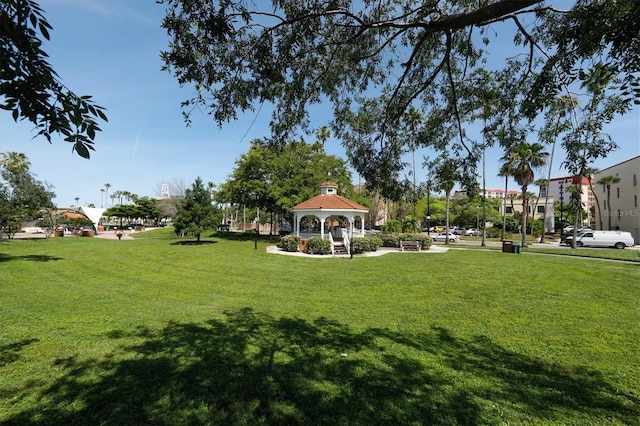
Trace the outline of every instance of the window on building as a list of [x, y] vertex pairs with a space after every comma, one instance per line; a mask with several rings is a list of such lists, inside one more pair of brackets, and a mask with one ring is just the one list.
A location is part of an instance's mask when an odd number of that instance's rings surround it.
[[506, 214], [513, 214], [513, 208], [509, 206], [507, 206], [505, 210]]
[[620, 187], [616, 188], [617, 196], [617, 198], [620, 198], [620, 188], [618, 188]]
[[545, 211], [545, 206], [541, 205], [538, 205], [537, 208], [537, 213], [544, 213]]
[[528, 205], [527, 208], [527, 214], [530, 214], [531, 212], [531, 206]]
[[638, 205], [638, 199], [637, 195], [634, 195], [634, 207], [636, 207], [637, 209]]
[[620, 221], [621, 217], [621, 210], [617, 210], [618, 221]]
[[540, 188], [540, 196], [542, 197], [546, 197], [547, 195], [547, 189], [546, 185], [545, 185]]
[[637, 175], [635, 174], [633, 174], [633, 186], [637, 186]]

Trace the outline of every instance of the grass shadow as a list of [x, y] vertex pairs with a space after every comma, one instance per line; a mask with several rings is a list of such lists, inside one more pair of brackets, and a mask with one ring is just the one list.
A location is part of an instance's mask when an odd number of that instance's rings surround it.
[[[161, 330], [135, 329], [131, 331], [115, 330], [108, 336], [123, 340], [121, 351], [96, 359], [67, 358], [56, 365], [64, 371], [56, 382], [36, 395], [23, 395], [35, 401], [32, 407], [9, 418], [3, 424], [95, 424], [110, 425], [133, 424], [285, 424], [289, 425], [394, 424], [482, 424], [533, 422], [561, 422], [575, 415], [583, 418], [610, 419], [613, 423], [634, 424], [640, 414], [639, 401], [632, 396], [620, 394], [598, 372], [547, 364], [527, 356], [512, 352], [481, 336], [467, 339], [453, 335], [445, 328], [434, 328], [414, 335], [383, 329], [352, 330], [347, 325], [325, 318], [309, 321], [297, 318], [275, 317], [244, 309], [204, 323], [171, 323]], [[508, 416], [490, 407], [513, 407]]]
[[39, 342], [39, 339], [31, 338], [33, 339], [24, 339], [20, 341], [8, 344], [0, 345], [0, 367], [4, 366], [17, 361], [20, 359], [20, 351], [25, 347], [29, 345], [34, 343]]
[[209, 236], [212, 237], [232, 241], [254, 241], [257, 236], [258, 241], [264, 242], [268, 242], [279, 241], [280, 237], [275, 235], [260, 234], [256, 236], [255, 232], [247, 231], [248, 232], [225, 231], [215, 231]]
[[204, 240], [196, 241], [198, 240], [179, 240], [181, 241], [176, 241], [171, 244], [172, 245], [185, 246], [190, 246], [209, 245], [216, 244], [217, 242], [216, 241]]
[[53, 256], [47, 255], [35, 255], [37, 254], [29, 255], [25, 255], [15, 256], [9, 255], [5, 253], [0, 253], [0, 263], [4, 262], [15, 261], [24, 261], [39, 262], [43, 262], [58, 261], [63, 259], [60, 257]]

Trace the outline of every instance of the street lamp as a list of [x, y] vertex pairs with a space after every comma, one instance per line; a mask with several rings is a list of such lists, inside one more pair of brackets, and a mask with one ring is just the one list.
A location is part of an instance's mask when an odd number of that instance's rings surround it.
[[562, 243], [563, 239], [564, 228], [563, 209], [563, 182], [560, 182], [559, 192], [560, 198], [560, 228], [561, 226], [560, 235], [560, 240]]
[[427, 232], [429, 236], [430, 234], [430, 222], [431, 218], [430, 211], [430, 181], [431, 180], [427, 181], [427, 217], [426, 215], [427, 223]]

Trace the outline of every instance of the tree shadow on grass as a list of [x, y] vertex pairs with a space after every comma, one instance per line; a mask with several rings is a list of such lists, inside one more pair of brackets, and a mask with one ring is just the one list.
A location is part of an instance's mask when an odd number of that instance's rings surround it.
[[0, 263], [4, 262], [15, 261], [23, 261], [42, 262], [46, 262], [62, 260], [62, 258], [54, 256], [32, 254], [34, 255], [23, 255], [17, 256], [9, 255], [5, 253], [0, 253]]
[[20, 357], [20, 351], [25, 347], [31, 344], [39, 341], [39, 339], [32, 338], [30, 339], [24, 339], [20, 341], [8, 344], [0, 345], [0, 367], [4, 366], [17, 361]]
[[191, 246], [210, 245], [218, 243], [216, 241], [204, 240], [196, 241], [198, 240], [182, 240], [174, 242], [170, 245], [187, 246]]
[[115, 330], [106, 337], [123, 340], [122, 351], [96, 360], [82, 360], [75, 357], [56, 362], [65, 372], [56, 382], [36, 395], [29, 395], [35, 402], [32, 407], [11, 417], [4, 424], [226, 424], [332, 425], [349, 424], [385, 425], [424, 424], [489, 424], [509, 422], [576, 422], [574, 416], [631, 424], [640, 416], [640, 409], [633, 397], [619, 394], [598, 372], [551, 365], [507, 350], [483, 337], [467, 339], [454, 336], [447, 329], [437, 328], [413, 335], [382, 329], [352, 330], [346, 325], [324, 318], [309, 321], [295, 318], [276, 318], [245, 309], [202, 324], [172, 323], [159, 331], [140, 328], [132, 332]]

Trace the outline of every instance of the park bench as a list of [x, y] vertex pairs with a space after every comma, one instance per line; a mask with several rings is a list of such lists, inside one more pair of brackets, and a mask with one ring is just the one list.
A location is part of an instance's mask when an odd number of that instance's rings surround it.
[[417, 241], [400, 241], [400, 250], [403, 251], [420, 251], [420, 243]]

